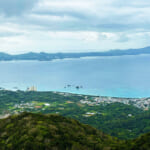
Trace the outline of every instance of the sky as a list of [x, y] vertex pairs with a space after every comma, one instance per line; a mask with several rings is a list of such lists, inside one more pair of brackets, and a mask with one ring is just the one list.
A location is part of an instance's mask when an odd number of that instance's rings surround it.
[[150, 1], [148, 0], [0, 0], [0, 52], [5, 52], [15, 54], [30, 52], [47, 52], [51, 53], [60, 52], [79, 52], [102, 51], [106, 51], [114, 49], [119, 49], [140, 48], [150, 46]]

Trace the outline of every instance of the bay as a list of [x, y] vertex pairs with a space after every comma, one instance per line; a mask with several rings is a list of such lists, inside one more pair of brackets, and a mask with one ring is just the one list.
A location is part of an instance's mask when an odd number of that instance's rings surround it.
[[[33, 85], [37, 87], [38, 91], [56, 91], [76, 93], [81, 94], [96, 95], [118, 97], [135, 97], [139, 98], [144, 97], [150, 97], [150, 55], [139, 55], [139, 56], [103, 57], [88, 58], [74, 59], [58, 60], [50, 61], [12, 61], [0, 62], [0, 87], [11, 90], [16, 89], [16, 87], [21, 90], [26, 90], [26, 88]], [[77, 90], [76, 86], [83, 87], [78, 89]], [[66, 86], [71, 84], [71, 87]]]

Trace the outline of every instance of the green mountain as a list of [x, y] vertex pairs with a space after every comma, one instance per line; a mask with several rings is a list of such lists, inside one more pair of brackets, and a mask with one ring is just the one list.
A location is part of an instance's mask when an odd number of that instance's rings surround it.
[[82, 124], [79, 122], [73, 119], [66, 118], [58, 115], [47, 115], [27, 113], [21, 113], [23, 114], [11, 116], [5, 119], [1, 120], [0, 121], [0, 150], [103, 150], [118, 149], [122, 149], [123, 147], [124, 142], [121, 141], [116, 138], [106, 135], [90, 126]]
[[73, 119], [63, 117], [59, 115], [53, 114], [46, 114], [48, 115], [29, 113], [21, 113], [23, 114], [15, 115], [11, 116], [5, 119], [0, 119], [0, 150], [150, 150], [150, 133], [145, 134], [137, 138], [137, 139], [125, 141], [126, 140], [118, 140], [117, 138], [107, 135], [96, 129], [88, 125], [83, 124]]
[[[46, 114], [57, 114], [77, 120], [84, 124], [87, 124], [105, 133], [123, 140], [132, 139], [136, 138], [142, 134], [150, 132], [150, 110], [145, 111], [145, 110], [136, 107], [131, 104], [127, 105], [120, 103], [113, 103], [109, 104], [105, 103], [95, 104], [91, 105], [92, 102], [95, 102], [95, 96], [78, 95], [74, 94], [54, 92], [29, 92], [19, 91], [15, 92], [3, 90], [0, 90], [0, 118], [2, 118], [6, 115], [10, 114], [11, 115], [18, 113], [25, 112], [39, 113]], [[91, 104], [85, 104], [81, 103], [81, 100], [86, 100]], [[122, 101], [125, 99], [117, 98]], [[108, 99], [108, 96], [103, 98]], [[138, 100], [143, 101], [143, 98]], [[147, 101], [147, 99], [144, 100]]]

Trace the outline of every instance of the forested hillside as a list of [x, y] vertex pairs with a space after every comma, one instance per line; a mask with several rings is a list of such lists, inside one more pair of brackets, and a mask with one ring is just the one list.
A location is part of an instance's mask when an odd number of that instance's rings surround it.
[[149, 139], [150, 141], [150, 133], [141, 136], [136, 139], [128, 141], [122, 140], [118, 140], [117, 138], [107, 135], [96, 129], [88, 125], [83, 124], [73, 119], [63, 117], [59, 115], [49, 114], [45, 115], [39, 114], [23, 113], [19, 115], [14, 115], [9, 117], [5, 119], [0, 120], [0, 150], [149, 150], [150, 148]]
[[[96, 150], [109, 149], [113, 149], [117, 147], [122, 147], [121, 145], [123, 142], [104, 134], [101, 132], [87, 125], [82, 124], [75, 120], [66, 118], [58, 115], [46, 115], [26, 113], [24, 113], [20, 115], [15, 115], [10, 117], [6, 119], [0, 120], [0, 150]], [[120, 144], [120, 146], [117, 145]]]
[[9, 91], [0, 91], [0, 118], [6, 115], [11, 115], [20, 113], [25, 112], [29, 112], [47, 114], [58, 114], [63, 116], [72, 118], [81, 122], [85, 124], [88, 124], [100, 130], [109, 135], [117, 137], [120, 139], [133, 139], [144, 133], [150, 132], [150, 110], [143, 110], [133, 106], [134, 105], [126, 105], [122, 103], [112, 103], [108, 104], [106, 103], [102, 103], [94, 105], [90, 104], [84, 104], [79, 101], [85, 99], [89, 101], [93, 101], [97, 97], [93, 96], [79, 95], [66, 93], [52, 92], [29, 92], [19, 91], [15, 92]]

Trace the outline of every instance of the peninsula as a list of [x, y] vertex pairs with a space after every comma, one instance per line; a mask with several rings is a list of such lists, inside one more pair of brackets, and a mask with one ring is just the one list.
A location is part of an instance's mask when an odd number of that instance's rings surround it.
[[[30, 53], [21, 54], [13, 55], [5, 53], [0, 53], [0, 61], [4, 61], [21, 60], [31, 60], [46, 61], [50, 61], [56, 59], [61, 59], [76, 58], [91, 57], [108, 56], [116, 56], [133, 55], [150, 54], [150, 47], [144, 47], [146, 48], [136, 49], [120, 50], [112, 50], [104, 52], [95, 52], [79, 53], [47, 53], [43, 52], [37, 53], [30, 52]], [[92, 51], [94, 51], [93, 49]]]

